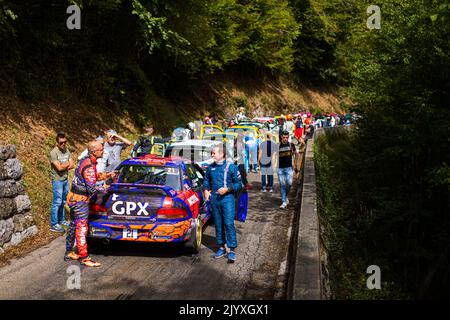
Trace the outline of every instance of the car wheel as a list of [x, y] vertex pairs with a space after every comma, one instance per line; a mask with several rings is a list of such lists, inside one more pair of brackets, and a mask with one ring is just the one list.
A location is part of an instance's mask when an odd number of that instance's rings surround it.
[[188, 251], [195, 254], [199, 252], [201, 247], [202, 237], [202, 226], [201, 221], [198, 217], [197, 219], [195, 219], [193, 230], [190, 239], [186, 241], [185, 246]]
[[93, 253], [97, 253], [101, 251], [102, 251], [102, 244], [100, 240], [95, 238], [90, 237], [86, 237], [86, 240], [88, 251]]

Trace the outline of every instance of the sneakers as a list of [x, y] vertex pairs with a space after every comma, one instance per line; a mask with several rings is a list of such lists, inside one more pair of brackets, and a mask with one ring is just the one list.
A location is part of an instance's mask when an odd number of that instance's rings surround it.
[[266, 192], [266, 188], [264, 186], [261, 191], [264, 193]]
[[63, 228], [58, 224], [55, 225], [50, 228], [50, 231], [54, 232], [63, 233], [65, 232], [64, 228]]
[[273, 189], [271, 188], [269, 188], [269, 192], [272, 193], [273, 193]]
[[289, 199], [286, 199], [286, 205], [290, 204], [289, 203]]
[[288, 205], [287, 202], [283, 202], [281, 206], [280, 205], [280, 209], [285, 209], [287, 206]]
[[90, 257], [87, 257], [85, 258], [81, 260], [80, 259], [80, 264], [84, 265], [88, 267], [99, 267], [102, 265], [98, 262], [93, 261]]
[[64, 259], [64, 261], [78, 260], [79, 259], [79, 255], [72, 251], [70, 252], [65, 254]]
[[226, 250], [225, 249], [221, 247], [221, 249], [220, 247], [216, 253], [215, 252], [214, 258], [217, 259], [222, 257], [226, 254]]
[[230, 251], [228, 254], [228, 262], [230, 263], [234, 263], [236, 260], [236, 255], [234, 251]]
[[59, 224], [63, 227], [69, 227], [70, 226], [70, 222], [66, 221], [64, 221]]

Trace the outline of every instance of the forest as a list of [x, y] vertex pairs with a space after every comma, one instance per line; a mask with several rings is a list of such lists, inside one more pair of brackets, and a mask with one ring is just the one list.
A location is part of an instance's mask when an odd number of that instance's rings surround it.
[[[324, 218], [337, 232], [331, 239], [336, 257], [346, 257], [347, 261], [331, 269], [337, 278], [355, 265], [364, 266], [358, 272], [365, 277], [365, 263], [378, 264], [390, 288], [374, 298], [427, 299], [449, 297], [450, 271], [450, 232], [449, 205], [450, 175], [448, 110], [450, 99], [450, 2], [446, 0], [360, 0], [91, 0], [64, 1], [56, 0], [0, 0], [0, 94], [13, 95], [24, 101], [80, 99], [113, 110], [125, 110], [139, 126], [157, 117], [160, 111], [152, 102], [153, 96], [171, 97], [174, 91], [187, 92], [192, 84], [211, 76], [236, 71], [242, 76], [286, 78], [318, 84], [331, 84], [341, 87], [351, 103], [342, 107], [357, 112], [361, 117], [352, 132], [334, 145], [329, 141], [321, 141], [318, 173]], [[372, 298], [356, 289], [366, 286], [359, 277], [349, 277], [346, 287], [334, 286], [337, 298]], [[81, 26], [80, 30], [68, 30], [66, 8], [74, 3], [81, 9]], [[381, 12], [380, 29], [369, 29], [367, 7], [377, 4]]]

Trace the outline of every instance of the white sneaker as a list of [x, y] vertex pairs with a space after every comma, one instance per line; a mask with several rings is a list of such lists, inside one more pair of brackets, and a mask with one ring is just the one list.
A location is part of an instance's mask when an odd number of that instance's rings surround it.
[[286, 199], [286, 207], [289, 203], [289, 199]]
[[280, 207], [280, 209], [285, 209], [287, 207], [287, 203], [285, 202], [284, 201]]
[[262, 188], [261, 192], [262, 190], [262, 192], [266, 192], [266, 188]]
[[270, 193], [273, 193], [273, 189], [271, 187], [269, 190]]

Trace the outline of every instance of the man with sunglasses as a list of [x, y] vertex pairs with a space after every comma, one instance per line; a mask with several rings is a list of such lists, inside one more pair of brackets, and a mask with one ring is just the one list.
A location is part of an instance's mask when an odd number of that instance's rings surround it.
[[69, 227], [69, 223], [65, 220], [64, 209], [69, 188], [68, 179], [68, 171], [75, 168], [75, 166], [70, 153], [66, 146], [67, 142], [66, 136], [64, 132], [58, 132], [56, 138], [56, 146], [51, 151], [49, 155], [49, 160], [51, 164], [51, 175], [53, 195], [53, 199], [51, 207], [51, 231], [63, 233], [64, 231], [63, 226]]

